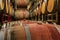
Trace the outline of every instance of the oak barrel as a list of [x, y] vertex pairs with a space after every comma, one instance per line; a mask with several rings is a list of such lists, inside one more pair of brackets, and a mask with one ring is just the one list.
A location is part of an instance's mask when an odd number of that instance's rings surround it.
[[29, 0], [15, 0], [16, 5], [27, 6], [29, 2]]
[[21, 10], [16, 10], [15, 12], [15, 16], [17, 19], [24, 18], [28, 18], [29, 16], [29, 12], [28, 11], [24, 9], [19, 9]]
[[[13, 39], [16, 40], [60, 40], [60, 35], [56, 28], [55, 29], [54, 25], [50, 24], [30, 24], [26, 25], [26, 24], [21, 25], [15, 24], [10, 27], [12, 27], [10, 31], [12, 33], [10, 35], [14, 37], [10, 38], [13, 40]], [[7, 34], [6, 36], [5, 34], [5, 40], [6, 40], [6, 38]], [[6, 34], [8, 32], [4, 33]], [[12, 34], [13, 34], [14, 35], [12, 35]]]
[[50, 12], [56, 12], [58, 7], [57, 4], [58, 6], [58, 1], [56, 0], [48, 0], [48, 1], [47, 5], [48, 3], [47, 7], [47, 11]]
[[42, 15], [43, 14], [45, 14], [46, 8], [46, 4], [47, 3], [43, 2], [41, 8]]
[[4, 8], [4, 0], [0, 0], [0, 10], [3, 10]]

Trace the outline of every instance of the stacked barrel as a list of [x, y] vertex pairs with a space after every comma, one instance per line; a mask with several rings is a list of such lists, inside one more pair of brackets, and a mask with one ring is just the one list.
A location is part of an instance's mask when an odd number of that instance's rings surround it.
[[4, 1], [2, 0], [0, 0], [0, 23], [2, 23], [2, 17], [3, 13], [2, 13], [4, 9]]
[[15, 13], [15, 17], [18, 19], [24, 19], [29, 17], [29, 12], [25, 9], [18, 9], [20, 10], [16, 10]]
[[3, 10], [4, 8], [4, 0], [0, 0], [0, 10]]
[[19, 19], [22, 18], [20, 19], [24, 18], [28, 18], [29, 16], [29, 11], [27, 10], [27, 6], [29, 2], [29, 0], [15, 0], [16, 5], [21, 7], [19, 7], [19, 10], [18, 7], [16, 11], [15, 12], [15, 17]]
[[[46, 18], [47, 15], [52, 14], [52, 15], [55, 14], [57, 10], [57, 2], [59, 2], [57, 0], [54, 0], [51, 2], [51, 0], [40, 0], [38, 2], [39, 5], [37, 6], [37, 8], [35, 9], [34, 12], [29, 14], [30, 9], [29, 11], [27, 9], [29, 9], [29, 7], [31, 7], [31, 5], [32, 3], [29, 2], [29, 0], [18, 0], [16, 1], [16, 0], [14, 0], [15, 1], [14, 4], [16, 5], [14, 7], [15, 7], [15, 11], [12, 5], [12, 4], [10, 4], [10, 7], [9, 4], [6, 1], [7, 5], [6, 6], [9, 6], [9, 13], [11, 16], [13, 16], [18, 19], [28, 18], [29, 17], [29, 15], [31, 16], [37, 17], [37, 19], [39, 19], [40, 20], [41, 17], [43, 22], [45, 20], [46, 21], [48, 17]], [[28, 4], [30, 3], [29, 7], [27, 8]], [[8, 13], [8, 7], [6, 7], [7, 8], [7, 13]], [[33, 4], [36, 5], [37, 3]], [[9, 1], [12, 1], [12, 0]], [[42, 16], [40, 17], [40, 16]], [[40, 4], [39, 3], [40, 3]], [[33, 6], [34, 7], [34, 6]], [[33, 9], [33, 8], [32, 8]], [[42, 15], [41, 15], [42, 14]], [[52, 17], [53, 18], [53, 17]], [[33, 18], [32, 19], [33, 19]], [[35, 20], [35, 19], [34, 20]]]
[[[7, 22], [12, 20], [10, 15], [8, 15], [8, 9], [6, 12], [6, 8], [9, 8], [7, 7], [6, 7], [8, 3], [7, 2], [6, 0], [0, 0], [0, 23], [2, 23]], [[5, 4], [6, 2], [6, 6]]]
[[[14, 5], [13, 6], [10, 4], [10, 7], [9, 7], [9, 15], [14, 16], [16, 19], [23, 19], [23, 18], [28, 18], [29, 17], [29, 11], [27, 10], [27, 6], [29, 2], [29, 0], [14, 0]], [[10, 2], [13, 1], [13, 0], [10, 0]], [[14, 7], [14, 8], [13, 8]]]
[[47, 21], [50, 22], [56, 22], [57, 24], [58, 20], [58, 0], [48, 0], [47, 4], [48, 2], [47, 7]]
[[42, 0], [41, 5], [41, 13], [44, 14], [47, 12], [49, 13], [47, 14], [52, 13], [53, 13], [57, 11], [57, 5], [58, 1], [56, 0]]
[[[57, 20], [58, 19], [58, 12], [59, 10], [58, 10], [59, 8], [58, 8], [58, 4], [59, 2], [58, 2], [59, 0], [43, 0], [39, 2], [41, 3], [40, 8], [38, 7], [36, 9], [35, 12], [38, 16], [39, 14], [43, 14], [39, 16], [42, 16], [42, 21], [50, 21], [53, 22], [54, 21], [55, 22], [59, 21]], [[38, 13], [40, 13], [38, 14]], [[37, 10], [38, 9], [38, 10]]]
[[[38, 17], [39, 22], [41, 20], [41, 21], [44, 21], [45, 18], [44, 17], [46, 13], [47, 0], [40, 0], [38, 1], [38, 5], [37, 8], [34, 11]], [[41, 19], [39, 20], [39, 19]]]
[[56, 0], [48, 0], [47, 11], [49, 12], [53, 12], [53, 13], [57, 11], [58, 1]]

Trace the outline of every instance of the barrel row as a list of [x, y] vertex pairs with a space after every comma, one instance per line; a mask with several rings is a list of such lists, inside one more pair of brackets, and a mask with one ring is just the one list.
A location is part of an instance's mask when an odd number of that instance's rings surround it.
[[[16, 0], [18, 1], [14, 0], [0, 0], [0, 3], [1, 9], [4, 9], [5, 3], [9, 5], [11, 5], [12, 2], [15, 2], [16, 5], [25, 6], [26, 5], [27, 6], [29, 2], [29, 0]], [[11, 2], [10, 4], [8, 3]], [[6, 6], [7, 6], [7, 5], [6, 4]]]
[[[58, 2], [57, 0], [47, 0], [45, 1], [45, 0], [42, 0], [42, 2], [40, 1], [40, 6], [37, 7], [37, 9], [35, 10], [35, 14], [38, 13], [37, 15], [40, 15], [40, 13], [45, 14], [46, 12], [49, 12], [50, 13], [50, 12], [55, 12], [57, 8], [57, 5], [58, 5], [57, 2]], [[11, 5], [11, 3], [10, 3], [10, 7], [8, 7], [9, 6], [9, 4], [8, 4], [8, 0], [6, 0], [6, 11], [8, 13], [8, 10], [9, 10], [9, 14], [14, 16], [14, 8], [13, 8], [13, 5]], [[28, 13], [26, 12], [27, 10], [24, 12], [25, 11], [19, 12], [20, 10], [18, 10], [15, 12], [15, 14], [17, 14], [17, 15], [15, 15], [15, 17], [19, 19], [20, 17], [19, 16], [21, 16], [23, 18], [22, 16], [23, 16], [24, 13], [27, 15], [28, 18], [29, 10]], [[27, 5], [29, 3], [29, 0], [26, 1], [26, 0], [17, 0], [17, 1], [15, 0], [16, 3], [16, 5], [21, 5], [22, 6], [22, 5]], [[4, 4], [4, 2], [1, 2], [1, 6], [2, 6], [2, 4]], [[4, 0], [1, 0], [1, 1], [4, 1]], [[18, 13], [16, 13], [18, 11]], [[18, 17], [17, 16], [18, 15]], [[11, 0], [10, 0], [11, 1]], [[25, 4], [26, 3], [26, 4]], [[4, 6], [3, 6], [4, 7]], [[24, 10], [24, 9], [23, 10]], [[26, 17], [26, 16], [25, 17]]]
[[[58, 1], [56, 0], [41, 0], [43, 1], [39, 3], [41, 3], [39, 8], [39, 5], [38, 8], [37, 6], [38, 10], [36, 9], [38, 11], [39, 10], [39, 13], [46, 14], [46, 12], [49, 13], [53, 13], [57, 11], [58, 7]], [[37, 12], [37, 13], [38, 13], [38, 12]]]

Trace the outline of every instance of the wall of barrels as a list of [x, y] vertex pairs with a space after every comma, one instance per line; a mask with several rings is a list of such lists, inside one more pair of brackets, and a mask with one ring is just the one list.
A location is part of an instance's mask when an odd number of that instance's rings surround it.
[[60, 16], [59, 17], [60, 13], [59, 15], [60, 11], [59, 12], [60, 8], [59, 3], [60, 5], [59, 1], [60, 2], [59, 0], [0, 0], [0, 12], [1, 18], [0, 16], [1, 22], [2, 23], [12, 21], [25, 19], [29, 20], [38, 21], [43, 21], [50, 22], [54, 22], [59, 24]]

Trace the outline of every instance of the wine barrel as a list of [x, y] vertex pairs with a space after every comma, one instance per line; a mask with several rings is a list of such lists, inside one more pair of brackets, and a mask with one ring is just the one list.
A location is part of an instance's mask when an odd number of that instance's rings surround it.
[[[12, 28], [11, 29], [7, 29], [11, 31], [8, 31], [7, 30], [5, 31], [5, 40], [7, 40], [7, 36], [8, 36], [8, 38], [10, 38], [11, 40], [15, 39], [15, 40], [60, 40], [60, 35], [54, 26], [48, 26], [48, 25], [28, 24], [28, 25], [22, 25], [21, 27], [20, 25], [16, 24], [12, 26]], [[6, 34], [9, 34], [9, 35]], [[9, 36], [9, 35], [11, 35]], [[8, 33], [7, 33], [8, 32]], [[10, 34], [11, 33], [11, 34]]]
[[43, 0], [41, 7], [41, 10], [42, 14], [45, 14], [46, 10], [47, 0]]
[[9, 5], [8, 0], [6, 0], [6, 13], [10, 15], [13, 15], [14, 11], [13, 7], [11, 3]]
[[9, 10], [9, 15], [13, 16], [14, 14], [14, 10], [12, 5], [10, 5]]
[[13, 16], [14, 11], [13, 7], [11, 3], [8, 5], [8, 0], [6, 0], [6, 13], [12, 16]]
[[6, 12], [7, 14], [9, 9], [8, 2], [7, 0], [6, 0]]
[[35, 15], [40, 15], [41, 10], [41, 6], [38, 6], [37, 9], [36, 9], [33, 11], [37, 14]]
[[28, 11], [24, 9], [19, 9], [21, 10], [16, 10], [15, 12], [15, 16], [17, 19], [24, 18], [28, 18], [29, 16], [29, 12]]
[[16, 5], [24, 6], [28, 5], [29, 1], [30, 0], [15, 0]]
[[44, 14], [46, 10], [45, 9], [45, 3], [43, 1], [41, 10], [42, 14]]
[[3, 10], [4, 8], [4, 0], [0, 0], [0, 10]]
[[47, 11], [50, 12], [56, 12], [57, 6], [57, 0], [48, 0]]

